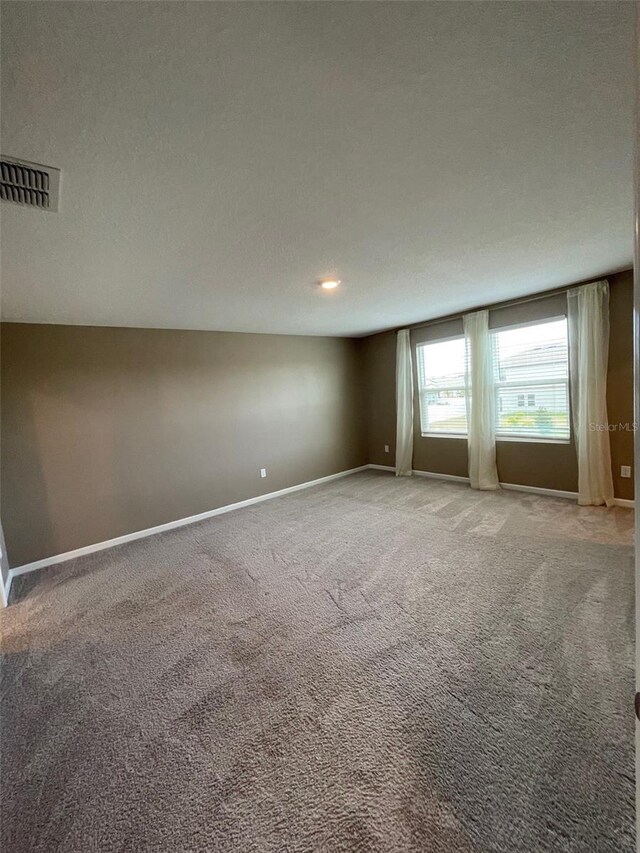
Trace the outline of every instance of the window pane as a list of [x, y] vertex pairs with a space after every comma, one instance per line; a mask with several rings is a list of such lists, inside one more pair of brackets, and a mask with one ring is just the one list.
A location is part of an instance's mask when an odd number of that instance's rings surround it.
[[496, 386], [496, 434], [537, 438], [566, 439], [570, 438], [569, 410], [567, 320], [562, 319], [493, 333], [494, 374]]
[[420, 395], [421, 433], [466, 434], [465, 373], [465, 346], [463, 337], [457, 339], [421, 345], [417, 347], [418, 376]]

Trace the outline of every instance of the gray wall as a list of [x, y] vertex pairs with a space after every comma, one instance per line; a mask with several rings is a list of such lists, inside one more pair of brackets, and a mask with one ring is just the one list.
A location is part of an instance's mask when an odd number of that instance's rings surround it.
[[[12, 567], [361, 465], [367, 462], [359, 341], [345, 339], [163, 330], [19, 324], [2, 324], [2, 516], [10, 563]], [[266, 480], [259, 477], [261, 466], [269, 470]]]
[[[395, 330], [363, 339], [367, 406], [369, 462], [377, 464], [395, 465]], [[611, 327], [607, 395], [609, 423], [633, 423], [633, 350], [632, 327], [633, 275], [630, 270], [607, 276], [610, 286], [610, 319]], [[574, 444], [524, 443], [513, 441], [497, 441], [497, 460], [499, 478], [504, 482], [570, 491], [577, 491], [577, 464]], [[414, 469], [463, 476], [468, 475], [467, 441], [453, 438], [421, 437], [418, 400], [416, 393], [414, 428]], [[508, 308], [495, 309], [490, 312], [490, 324], [494, 327], [556, 316], [566, 310], [566, 296], [555, 295]], [[633, 465], [633, 431], [619, 430], [610, 434], [615, 496], [633, 500], [633, 480], [620, 478], [620, 465]], [[411, 336], [413, 345], [423, 340], [463, 333], [460, 319], [414, 331]], [[384, 444], [390, 445], [390, 453], [384, 453]]]

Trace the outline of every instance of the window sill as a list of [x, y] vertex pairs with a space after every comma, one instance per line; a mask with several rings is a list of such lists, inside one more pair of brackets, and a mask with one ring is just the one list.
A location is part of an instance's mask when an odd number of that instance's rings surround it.
[[[534, 443], [539, 444], [547, 444], [570, 445], [571, 439], [551, 439], [536, 437], [514, 436], [496, 436], [496, 442]], [[421, 438], [438, 438], [467, 440], [467, 434], [439, 433], [421, 433]]]
[[514, 436], [496, 436], [496, 441], [500, 442], [532, 443], [547, 444], [571, 445], [571, 439], [559, 439], [536, 437]]
[[447, 433], [434, 433], [421, 433], [421, 437], [426, 438], [439, 438], [456, 439], [467, 440], [467, 434]]

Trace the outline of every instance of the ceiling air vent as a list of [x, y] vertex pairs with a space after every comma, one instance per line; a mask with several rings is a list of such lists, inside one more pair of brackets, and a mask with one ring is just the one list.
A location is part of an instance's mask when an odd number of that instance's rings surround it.
[[60, 170], [55, 168], [6, 157], [0, 157], [0, 199], [53, 212], [58, 210], [60, 175]]

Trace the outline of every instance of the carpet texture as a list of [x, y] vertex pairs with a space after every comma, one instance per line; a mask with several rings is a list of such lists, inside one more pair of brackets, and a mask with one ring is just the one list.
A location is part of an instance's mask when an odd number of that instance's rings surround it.
[[16, 601], [3, 615], [1, 841], [13, 853], [195, 853], [233, 851], [245, 853], [387, 853], [557, 851], [629, 853], [634, 849], [632, 512], [579, 507], [565, 501], [512, 492], [478, 493], [455, 483], [366, 472], [26, 576], [16, 584]]

